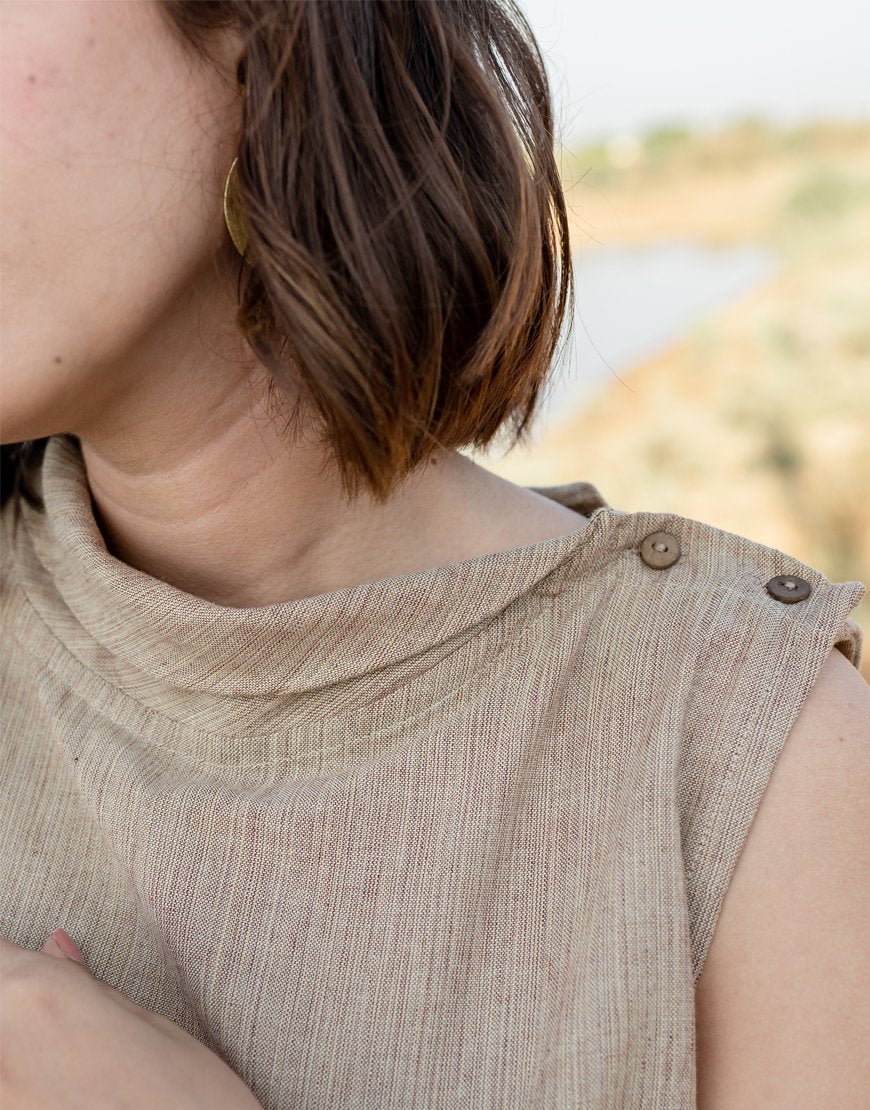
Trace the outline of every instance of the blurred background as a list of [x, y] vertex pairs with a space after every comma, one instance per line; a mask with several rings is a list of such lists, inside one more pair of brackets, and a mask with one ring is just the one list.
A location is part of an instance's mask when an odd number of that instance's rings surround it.
[[[726, 8], [671, 0], [620, 0], [593, 6], [570, 0], [519, 0], [545, 56], [556, 106], [559, 156], [571, 220], [572, 254], [577, 285], [573, 329], [565, 338], [529, 448], [466, 453], [511, 481], [535, 486], [587, 479], [615, 509], [676, 511], [793, 554], [837, 581], [870, 581], [870, 27], [870, 5], [856, 0], [831, 0], [822, 7], [779, 0], [732, 0]], [[851, 614], [866, 634], [862, 673], [870, 682], [870, 596]]]

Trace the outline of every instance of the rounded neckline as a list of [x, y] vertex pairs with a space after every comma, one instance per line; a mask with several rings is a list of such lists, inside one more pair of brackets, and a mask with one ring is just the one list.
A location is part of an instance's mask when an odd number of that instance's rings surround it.
[[447, 642], [490, 620], [533, 589], [537, 583], [584, 552], [602, 549], [611, 519], [622, 514], [608, 506], [594, 485], [581, 481], [553, 487], [527, 487], [588, 516], [580, 529], [517, 547], [480, 554], [464, 560], [318, 594], [256, 607], [227, 607], [187, 593], [121, 561], [108, 551], [95, 518], [85, 469], [77, 439], [55, 435], [47, 442], [40, 475], [43, 513], [22, 500], [22, 540], [31, 550], [19, 553], [25, 593], [43, 621], [74, 655], [111, 685], [150, 689], [151, 704], [158, 685], [167, 713], [178, 716], [185, 697], [200, 695], [230, 703], [245, 702], [245, 720], [250, 714], [250, 700], [306, 693], [382, 671]]

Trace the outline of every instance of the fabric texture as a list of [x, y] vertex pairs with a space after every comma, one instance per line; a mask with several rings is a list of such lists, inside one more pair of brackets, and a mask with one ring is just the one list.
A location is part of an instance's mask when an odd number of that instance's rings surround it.
[[[79, 943], [94, 974], [138, 1003], [177, 1022], [227, 1060], [266, 1108], [692, 1108], [695, 1103], [694, 993], [730, 877], [784, 742], [832, 646], [859, 667], [864, 636], [849, 614], [866, 592], [861, 582], [836, 583], [787, 553], [671, 512], [617, 510], [588, 481], [537, 490], [591, 518], [575, 533], [445, 566], [261, 608], [227, 608], [196, 598], [111, 556], [97, 526], [77, 439], [56, 435], [47, 445], [41, 477], [45, 514], [23, 502], [17, 529], [8, 504], [3, 514], [0, 928], [5, 939], [36, 950], [59, 924]], [[673, 566], [653, 568], [640, 556], [643, 539], [660, 530], [677, 536], [682, 553]], [[806, 600], [786, 605], [764, 587], [776, 575], [798, 575], [812, 586]]]

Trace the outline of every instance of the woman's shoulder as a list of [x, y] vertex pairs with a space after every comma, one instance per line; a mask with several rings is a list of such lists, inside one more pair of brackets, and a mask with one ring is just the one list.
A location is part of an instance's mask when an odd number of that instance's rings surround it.
[[466, 523], [467, 540], [483, 552], [520, 548], [584, 530], [588, 524], [592, 512], [606, 503], [596, 487], [590, 482], [580, 481], [548, 486], [527, 486], [510, 481], [476, 464], [470, 471], [475, 479], [467, 484], [475, 506], [473, 524]]
[[860, 674], [864, 631], [851, 615], [866, 593], [864, 582], [838, 582], [792, 553], [678, 513], [650, 509], [633, 512], [607, 507], [593, 513], [586, 541], [579, 543], [562, 575], [568, 585], [557, 634], [572, 639], [561, 654], [577, 668], [577, 704], [602, 706], [602, 726], [613, 743], [634, 744], [637, 737], [668, 774], [661, 812], [679, 828], [691, 938], [691, 960], [694, 982], [700, 977], [737, 859], [797, 719], [815, 721], [816, 730], [835, 725], [819, 721], [819, 703], [810, 696], [830, 683], [831, 668], [839, 668], [838, 683], [850, 683], [853, 700], [866, 710], [866, 685]]

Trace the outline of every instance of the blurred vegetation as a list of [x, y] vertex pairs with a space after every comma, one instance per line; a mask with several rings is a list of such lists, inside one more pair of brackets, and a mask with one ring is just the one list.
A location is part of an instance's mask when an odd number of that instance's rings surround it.
[[[674, 120], [638, 135], [620, 135], [563, 154], [562, 169], [571, 218], [575, 267], [581, 275], [584, 257], [596, 249], [678, 239], [715, 246], [760, 244], [774, 251], [781, 265], [770, 279], [704, 319], [667, 350], [609, 378], [567, 427], [543, 432], [529, 450], [483, 460], [488, 467], [516, 482], [541, 485], [584, 479], [595, 483], [611, 505], [630, 511], [649, 509], [675, 512], [757, 540], [816, 567], [834, 581], [858, 580], [870, 587], [870, 285], [870, 124], [833, 121], [784, 128], [749, 116], [713, 132], [698, 132]], [[851, 614], [866, 634], [862, 672], [870, 681], [870, 596]]]
[[562, 153], [562, 173], [566, 188], [575, 185], [581, 176], [588, 175], [588, 183], [595, 186], [610, 185], [626, 188], [649, 182], [650, 178], [692, 171], [716, 171], [751, 168], [778, 156], [790, 156], [809, 161], [831, 155], [838, 159], [851, 149], [858, 151], [865, 147], [869, 125], [861, 122], [807, 123], [790, 127], [781, 127], [757, 117], [744, 117], [714, 131], [700, 131], [680, 122], [663, 123], [645, 132], [612, 136]]
[[797, 219], [809, 222], [840, 218], [852, 207], [865, 203], [870, 195], [870, 181], [861, 177], [851, 176], [826, 166], [819, 166], [810, 171], [784, 203], [783, 215], [787, 222]]

